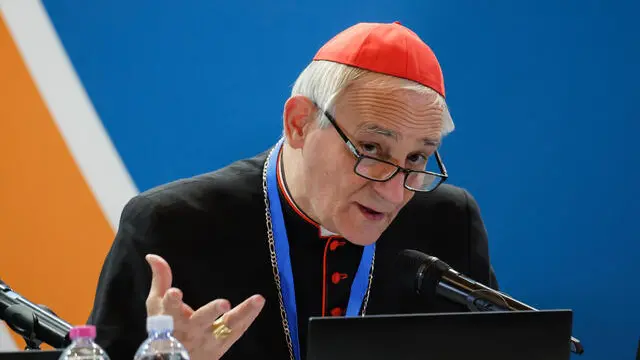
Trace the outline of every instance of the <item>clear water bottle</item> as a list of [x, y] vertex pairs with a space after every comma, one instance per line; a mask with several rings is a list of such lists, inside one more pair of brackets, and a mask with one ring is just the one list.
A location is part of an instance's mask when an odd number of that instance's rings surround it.
[[156, 316], [151, 316], [147, 318], [147, 329], [149, 336], [139, 347], [134, 357], [134, 360], [189, 360], [190, 358], [188, 353], [184, 346], [173, 336], [173, 317], [166, 315], [158, 315]]
[[72, 328], [69, 335], [72, 342], [63, 352], [59, 358], [59, 360], [109, 360], [107, 353], [97, 344], [94, 342], [96, 335], [96, 328], [92, 325], [84, 325], [82, 326], [77, 326]]

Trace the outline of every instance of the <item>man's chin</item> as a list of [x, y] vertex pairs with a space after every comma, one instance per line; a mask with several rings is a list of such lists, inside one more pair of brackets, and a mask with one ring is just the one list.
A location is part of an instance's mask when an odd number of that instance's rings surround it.
[[350, 231], [347, 231], [342, 234], [345, 238], [347, 240], [351, 243], [361, 246], [366, 246], [370, 245], [374, 243], [380, 238], [381, 232], [377, 231], [359, 231], [359, 229], [350, 229]]
[[[359, 211], [353, 216], [347, 216], [336, 220], [335, 224], [338, 229], [338, 233], [351, 243], [361, 246], [365, 246], [373, 244], [379, 239], [381, 235], [388, 227], [389, 223], [387, 214], [383, 219], [378, 219], [375, 221], [371, 221], [363, 217]], [[352, 212], [348, 215], [354, 215]]]

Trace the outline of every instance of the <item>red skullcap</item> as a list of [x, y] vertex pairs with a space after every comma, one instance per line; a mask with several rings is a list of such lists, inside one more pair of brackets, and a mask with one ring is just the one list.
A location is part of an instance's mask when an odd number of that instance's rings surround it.
[[428, 87], [445, 97], [445, 91], [442, 71], [438, 61], [430, 47], [421, 40], [415, 33], [398, 22], [388, 23], [359, 23], [341, 32], [326, 43], [315, 55], [314, 60], [326, 60], [356, 67], [375, 72], [411, 80]]

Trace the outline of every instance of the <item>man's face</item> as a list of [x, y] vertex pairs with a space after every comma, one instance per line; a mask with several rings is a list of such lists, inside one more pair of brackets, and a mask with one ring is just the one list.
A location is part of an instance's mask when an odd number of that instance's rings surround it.
[[[322, 129], [315, 127], [306, 136], [302, 150], [305, 179], [304, 187], [312, 214], [326, 229], [340, 234], [355, 244], [366, 245], [373, 243], [390, 224], [400, 210], [415, 194], [403, 187], [404, 175], [401, 171], [386, 182], [369, 181], [353, 172], [356, 159], [333, 126]], [[338, 99], [333, 115], [338, 125], [362, 154], [385, 160], [406, 168], [416, 168], [422, 166], [428, 157], [434, 153], [441, 137], [442, 121], [442, 109], [434, 103], [434, 97], [420, 95], [412, 91], [376, 85], [366, 78], [353, 83]]]

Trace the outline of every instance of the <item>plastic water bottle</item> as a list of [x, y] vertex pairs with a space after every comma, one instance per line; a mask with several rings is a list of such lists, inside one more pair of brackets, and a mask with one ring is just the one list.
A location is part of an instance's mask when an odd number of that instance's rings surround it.
[[172, 317], [167, 315], [158, 315], [156, 316], [151, 316], [147, 318], [147, 329], [149, 336], [139, 347], [134, 357], [134, 360], [189, 360], [190, 358], [188, 353], [184, 346], [173, 336], [173, 329], [174, 325]]
[[64, 350], [58, 360], [109, 360], [107, 353], [97, 344], [94, 342], [96, 335], [96, 328], [92, 325], [84, 325], [82, 326], [77, 326], [72, 328], [69, 334], [72, 343]]

